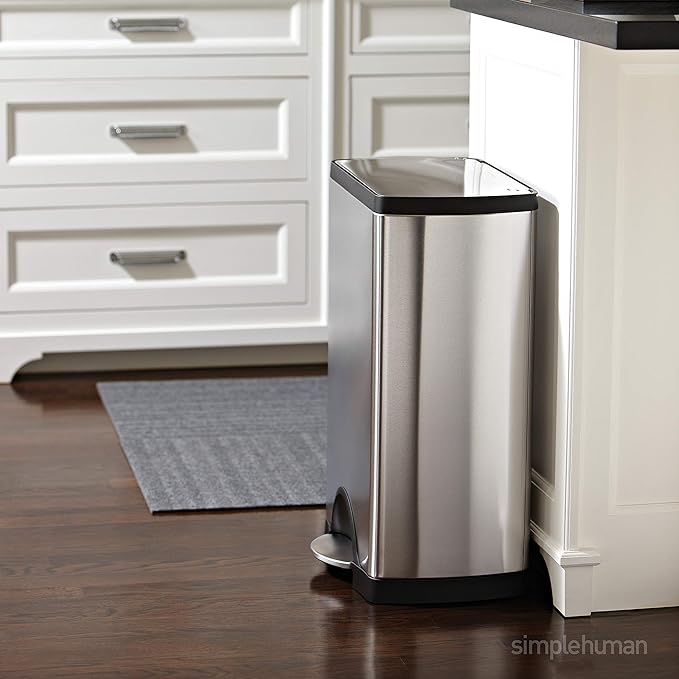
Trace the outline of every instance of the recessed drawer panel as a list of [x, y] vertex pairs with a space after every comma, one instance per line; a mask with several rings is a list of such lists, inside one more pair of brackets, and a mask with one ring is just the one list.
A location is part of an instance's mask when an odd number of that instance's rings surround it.
[[439, 52], [457, 52], [469, 50], [469, 15], [450, 8], [448, 0], [421, 0], [417, 2], [410, 0], [352, 0], [352, 51], [357, 54], [368, 53]]
[[459, 75], [419, 76], [364, 76], [352, 78], [351, 86], [352, 116], [351, 153], [352, 157], [408, 155], [463, 156], [468, 151], [469, 77]]
[[300, 304], [306, 300], [306, 204], [220, 205], [81, 209], [5, 212], [0, 217], [5, 238], [3, 245], [9, 273], [6, 289], [2, 293], [2, 308], [7, 311], [133, 308], [169, 308], [173, 307]]
[[79, 2], [58, 7], [48, 4], [21, 0], [1, 3], [0, 8], [0, 56], [25, 56], [32, 53], [60, 56], [78, 55], [115, 56], [146, 54], [245, 54], [304, 53], [307, 49], [306, 31], [307, 0], [200, 0], [193, 2], [167, 0], [163, 2], [111, 2], [105, 4], [93, 1]]
[[0, 181], [7, 185], [185, 181], [303, 179], [306, 175], [306, 120], [307, 82], [305, 78], [261, 79], [168, 80], [143, 80], [76, 82], [5, 83], [0, 91], [4, 106], [1, 113], [6, 119], [7, 134], [0, 142], [3, 162], [0, 168]]

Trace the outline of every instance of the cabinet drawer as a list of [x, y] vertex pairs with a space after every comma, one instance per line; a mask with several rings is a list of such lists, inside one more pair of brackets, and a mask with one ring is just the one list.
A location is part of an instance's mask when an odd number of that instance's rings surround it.
[[410, 0], [351, 0], [351, 49], [354, 54], [438, 52], [464, 52], [469, 50], [469, 15], [450, 8], [448, 0], [421, 0], [417, 2]]
[[200, 0], [192, 2], [174, 0], [131, 2], [113, 1], [105, 4], [94, 0], [74, 3], [49, 3], [26, 0], [0, 1], [0, 56], [52, 55], [57, 56], [118, 56], [184, 54], [246, 54], [305, 53], [307, 49], [307, 0]]
[[283, 204], [177, 206], [18, 211], [1, 213], [0, 232], [6, 234], [1, 245], [8, 272], [6, 288], [1, 292], [2, 311], [46, 311], [88, 309], [155, 308], [298, 304], [305, 303], [307, 291], [306, 250], [306, 204]]
[[469, 76], [453, 75], [420, 75], [414, 76], [363, 76], [351, 78], [352, 119], [351, 140], [351, 153], [352, 157], [409, 155], [462, 156], [468, 152]]
[[0, 122], [7, 132], [0, 141], [0, 182], [6, 185], [37, 184], [75, 184], [132, 182], [302, 179], [306, 177], [307, 80], [299, 78], [133, 80], [5, 83], [0, 90]]

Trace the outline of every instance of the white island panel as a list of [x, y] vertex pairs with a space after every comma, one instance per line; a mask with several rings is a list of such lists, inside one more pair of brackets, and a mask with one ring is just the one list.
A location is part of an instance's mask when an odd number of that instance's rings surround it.
[[679, 219], [675, 200], [679, 183], [679, 51], [617, 51], [475, 15], [472, 19], [470, 154], [487, 160], [534, 186], [540, 193], [536, 249], [535, 351], [532, 473], [532, 530], [550, 571], [555, 606], [565, 615], [586, 615], [593, 611], [679, 605], [679, 360], [679, 268], [675, 265], [679, 244]]

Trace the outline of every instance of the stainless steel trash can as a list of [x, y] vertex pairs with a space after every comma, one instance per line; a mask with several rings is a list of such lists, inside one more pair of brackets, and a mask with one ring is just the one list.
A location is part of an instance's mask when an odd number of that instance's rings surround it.
[[522, 590], [527, 562], [528, 524], [528, 445], [531, 365], [533, 217], [538, 198], [533, 190], [490, 165], [474, 159], [388, 158], [334, 161], [331, 168], [329, 268], [328, 499], [326, 532], [311, 544], [315, 556], [330, 565], [352, 569], [354, 586], [369, 602], [424, 603], [485, 599], [516, 594]]

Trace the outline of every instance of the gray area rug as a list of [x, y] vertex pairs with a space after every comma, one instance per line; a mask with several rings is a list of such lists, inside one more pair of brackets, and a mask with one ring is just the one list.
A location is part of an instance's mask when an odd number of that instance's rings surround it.
[[325, 503], [326, 443], [326, 412], [327, 390], [325, 377], [270, 378], [112, 382], [97, 384], [98, 391], [116, 429], [120, 442], [151, 512], [312, 505]]

